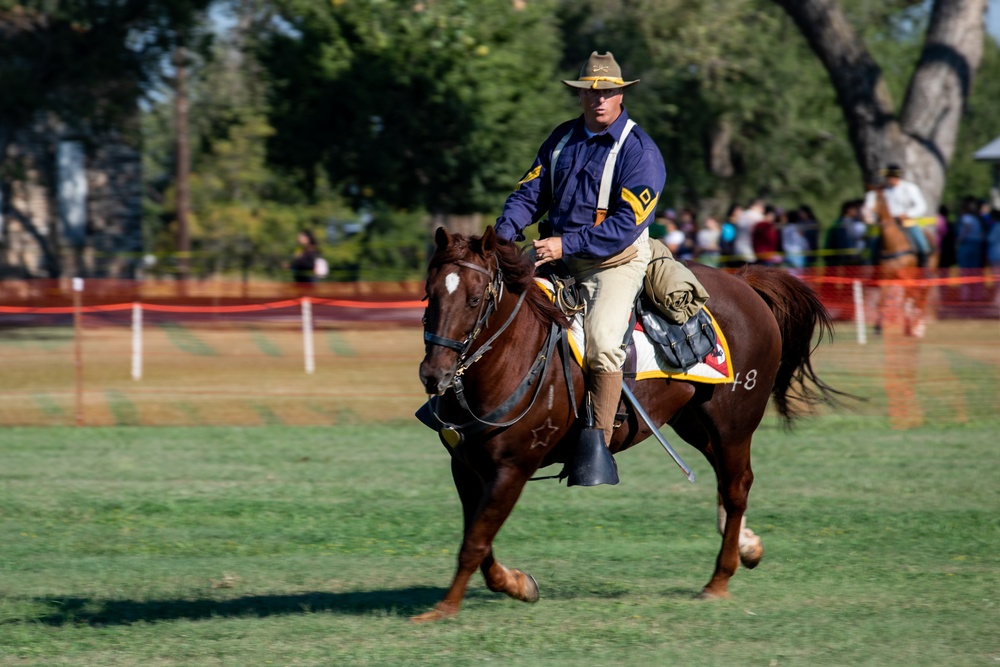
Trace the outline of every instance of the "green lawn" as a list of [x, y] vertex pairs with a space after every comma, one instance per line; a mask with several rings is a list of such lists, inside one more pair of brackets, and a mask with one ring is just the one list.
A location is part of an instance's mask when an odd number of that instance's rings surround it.
[[1000, 656], [1000, 419], [893, 432], [882, 419], [821, 417], [789, 434], [767, 421], [756, 439], [749, 525], [764, 539], [765, 557], [758, 569], [736, 573], [730, 601], [702, 602], [692, 599], [710, 575], [718, 546], [713, 479], [707, 464], [685, 445], [677, 447], [699, 477], [689, 485], [654, 441], [619, 456], [621, 486], [568, 489], [552, 481], [531, 483], [497, 542], [499, 560], [536, 576], [542, 600], [531, 606], [489, 592], [477, 576], [458, 619], [416, 626], [406, 620], [437, 602], [450, 581], [460, 536], [460, 506], [451, 484], [447, 454], [430, 431], [410, 423], [327, 427], [187, 428], [5, 428], [0, 438], [0, 665], [480, 665], [485, 662], [503, 665], [994, 665]]

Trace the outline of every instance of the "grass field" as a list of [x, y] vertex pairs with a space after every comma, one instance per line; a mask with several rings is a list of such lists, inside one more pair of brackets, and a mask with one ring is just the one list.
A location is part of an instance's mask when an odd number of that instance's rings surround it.
[[737, 572], [729, 601], [705, 603], [692, 599], [710, 575], [718, 545], [712, 473], [688, 446], [679, 448], [700, 479], [689, 485], [654, 442], [620, 455], [621, 486], [568, 489], [551, 481], [530, 484], [497, 543], [498, 558], [537, 577], [542, 599], [532, 606], [494, 595], [476, 578], [460, 617], [437, 625], [411, 625], [406, 619], [437, 602], [450, 580], [460, 535], [460, 507], [450, 482], [447, 456], [432, 432], [409, 423], [324, 427], [4, 428], [0, 437], [0, 665], [574, 665], [993, 665], [1000, 662], [1000, 458], [997, 419], [892, 431], [882, 418], [825, 416], [809, 421], [791, 435], [766, 420], [754, 444], [756, 482], [751, 496], [750, 525], [764, 538], [765, 558], [757, 570]]

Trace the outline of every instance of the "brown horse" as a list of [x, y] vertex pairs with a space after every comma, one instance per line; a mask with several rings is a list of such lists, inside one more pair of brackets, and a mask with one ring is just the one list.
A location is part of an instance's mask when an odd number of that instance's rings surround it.
[[[881, 281], [892, 281], [881, 286], [876, 328], [882, 331], [901, 320], [904, 336], [922, 337], [925, 330], [924, 314], [927, 308], [930, 291], [928, 287], [911, 282], [907, 283], [898, 281], [918, 281], [924, 278], [924, 272], [919, 265], [917, 253], [899, 220], [891, 215], [882, 189], [875, 187], [876, 199], [875, 212], [880, 230], [880, 252], [877, 278]], [[937, 269], [939, 252], [936, 236], [928, 227], [922, 231], [930, 243], [932, 250], [927, 263], [929, 269]]]
[[[571, 459], [582, 421], [575, 416], [585, 392], [584, 376], [575, 363], [564, 368], [559, 345], [552, 344], [552, 335], [561, 336], [567, 321], [533, 280], [534, 267], [515, 246], [501, 241], [490, 226], [481, 237], [468, 237], [438, 229], [426, 283], [428, 302], [425, 315], [426, 354], [420, 366], [420, 378], [429, 394], [438, 395], [436, 417], [451, 424], [472, 425], [463, 439], [448, 439], [453, 478], [464, 509], [464, 532], [456, 574], [442, 602], [412, 620], [423, 622], [456, 615], [472, 574], [480, 568], [490, 589], [527, 602], [538, 600], [538, 585], [532, 576], [498, 563], [491, 545], [526, 484], [539, 468]], [[664, 379], [638, 381], [634, 392], [658, 427], [668, 422], [680, 437], [703, 453], [716, 472], [722, 543], [711, 578], [700, 594], [705, 598], [728, 597], [727, 585], [741, 561], [748, 568], [756, 567], [763, 554], [760, 538], [747, 528], [744, 515], [753, 478], [750, 462], [750, 442], [772, 394], [778, 412], [789, 422], [810, 404], [833, 401], [838, 393], [819, 380], [811, 365], [812, 339], [832, 333], [830, 317], [810, 287], [778, 268], [748, 267], [737, 276], [695, 264], [691, 268], [712, 296], [709, 303], [729, 342], [737, 384], [714, 385]], [[616, 430], [609, 449], [617, 453], [648, 438], [653, 432], [633, 413]]]

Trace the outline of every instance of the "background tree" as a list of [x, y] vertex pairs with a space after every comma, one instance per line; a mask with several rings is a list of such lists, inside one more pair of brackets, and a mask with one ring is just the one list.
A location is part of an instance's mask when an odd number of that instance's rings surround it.
[[482, 229], [477, 213], [494, 212], [532, 159], [539, 143], [556, 120], [572, 113], [570, 95], [552, 91], [559, 48], [550, 1], [532, 2], [520, 11], [508, 0], [441, 0], [434, 2], [380, 2], [373, 0], [319, 4], [302, 0], [276, 1], [289, 29], [274, 32], [262, 56], [273, 81], [271, 116], [277, 135], [271, 145], [270, 157], [308, 184], [322, 167], [357, 206], [378, 200], [398, 210], [425, 210], [443, 224], [466, 231]]
[[990, 189], [991, 183], [990, 169], [982, 163], [975, 162], [972, 157], [975, 152], [1000, 134], [1000, 85], [1000, 45], [993, 39], [986, 39], [984, 45], [984, 53], [972, 92], [967, 103], [955, 147], [955, 151], [947, 173], [947, 182], [941, 202], [949, 206], [952, 213], [957, 213], [961, 199], [968, 195], [985, 198]]
[[[216, 4], [216, 21], [223, 25], [208, 51], [191, 62], [190, 97], [192, 172], [190, 180], [192, 252], [192, 270], [197, 274], [249, 274], [250, 270], [276, 277], [287, 274], [286, 265], [294, 249], [298, 229], [322, 230], [330, 220], [352, 216], [349, 210], [321, 178], [311, 186], [311, 198], [286, 175], [267, 164], [267, 141], [276, 134], [268, 119], [268, 85], [254, 47], [256, 37], [272, 17], [260, 0], [236, 0]], [[170, 92], [166, 91], [144, 115], [146, 142], [144, 157], [147, 185], [146, 233], [152, 250], [163, 259], [173, 258], [176, 220], [177, 190], [174, 175], [175, 154], [171, 149], [172, 127]], [[356, 279], [356, 272], [333, 274], [336, 279]], [[158, 271], [172, 271], [173, 263], [161, 262]]]
[[137, 103], [144, 90], [160, 75], [163, 56], [171, 50], [177, 31], [192, 25], [208, 0], [126, 0], [106, 4], [80, 0], [15, 2], [0, 0], [0, 178], [2, 213], [16, 218], [38, 243], [50, 276], [57, 276], [60, 270], [52, 239], [41, 233], [30, 218], [15, 208], [10, 195], [11, 183], [24, 178], [19, 164], [9, 161], [9, 144], [20, 131], [50, 115], [66, 132], [95, 142], [108, 133], [136, 145], [139, 139], [135, 121], [138, 110]]
[[877, 182], [878, 170], [890, 161], [902, 164], [911, 178], [920, 184], [932, 210], [936, 209], [944, 188], [947, 168], [953, 154], [962, 116], [982, 54], [984, 0], [936, 0], [933, 4], [922, 49], [898, 114], [884, 75], [842, 6], [835, 0], [775, 0], [793, 19], [829, 73], [848, 127], [848, 134], [865, 183]]
[[[796, 20], [773, 0], [540, 0], [536, 2], [437, 0], [426, 2], [395, 0], [217, 0], [230, 18], [214, 23], [221, 36], [192, 74], [193, 236], [199, 272], [259, 271], [279, 276], [298, 226], [329, 233], [324, 250], [337, 279], [417, 277], [423, 273], [429, 232], [437, 223], [477, 234], [499, 211], [502, 202], [554, 125], [580, 113], [574, 94], [557, 82], [574, 76], [591, 50], [613, 50], [628, 76], [643, 80], [625, 96], [629, 111], [660, 145], [669, 168], [664, 205], [694, 205], [717, 216], [728, 202], [762, 195], [783, 207], [811, 204], [825, 221], [833, 220], [841, 202], [861, 195], [858, 154], [839, 91]], [[929, 59], [926, 43], [941, 9], [915, 0], [843, 0], [840, 9], [877, 70], [880, 94], [898, 100], [913, 87], [914, 64]], [[162, 139], [171, 129], [156, 103], [145, 116], [150, 231], [166, 240], [173, 217], [172, 156]], [[995, 135], [997, 114], [990, 82], [973, 91], [960, 141], [970, 152]], [[974, 165], [954, 165], [952, 173], [986, 178]], [[890, 114], [884, 132], [903, 122]]]

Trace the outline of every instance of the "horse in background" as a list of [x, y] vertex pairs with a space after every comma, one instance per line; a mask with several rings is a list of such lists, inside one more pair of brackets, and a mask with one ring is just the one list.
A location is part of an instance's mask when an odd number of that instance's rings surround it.
[[[876, 329], [882, 331], [901, 322], [904, 335], [918, 338], [923, 337], [926, 329], [926, 314], [930, 293], [929, 286], [918, 284], [927, 277], [925, 269], [919, 266], [918, 254], [899, 219], [891, 215], [882, 188], [872, 187], [876, 194], [875, 215], [880, 231], [878, 269], [876, 277], [880, 281], [893, 281], [889, 284], [881, 285], [876, 320]], [[927, 257], [927, 269], [936, 269], [939, 264], [940, 250], [935, 229], [925, 226], [920, 229], [930, 243], [932, 251]]]
[[[439, 432], [451, 456], [451, 473], [463, 507], [464, 533], [453, 580], [442, 601], [413, 621], [431, 621], [457, 615], [471, 577], [479, 569], [489, 589], [529, 603], [539, 599], [538, 583], [530, 574], [502, 565], [494, 556], [493, 541], [526, 485], [538, 469], [571, 460], [581, 428], [585, 382], [582, 370], [556, 340], [566, 334], [567, 319], [535, 282], [533, 265], [515, 245], [499, 239], [491, 226], [478, 238], [437, 230], [426, 282], [427, 305], [424, 320], [425, 354], [418, 372], [428, 395], [437, 395], [434, 417], [461, 428]], [[693, 263], [690, 267], [711, 295], [710, 308], [730, 344], [730, 363], [738, 381], [727, 384], [709, 384], [666, 378], [636, 381], [634, 393], [657, 429], [666, 423], [709, 461], [715, 473], [718, 498], [718, 529], [723, 537], [713, 573], [699, 595], [703, 598], [728, 598], [728, 583], [740, 564], [753, 569], [764, 555], [761, 539], [747, 525], [745, 514], [753, 476], [750, 458], [751, 441], [772, 396], [777, 413], [788, 423], [816, 403], [834, 403], [838, 392], [821, 381], [812, 367], [813, 345], [832, 333], [831, 318], [813, 289], [780, 268], [750, 266], [735, 275]], [[608, 445], [613, 454], [646, 440], [653, 432], [631, 409]]]

